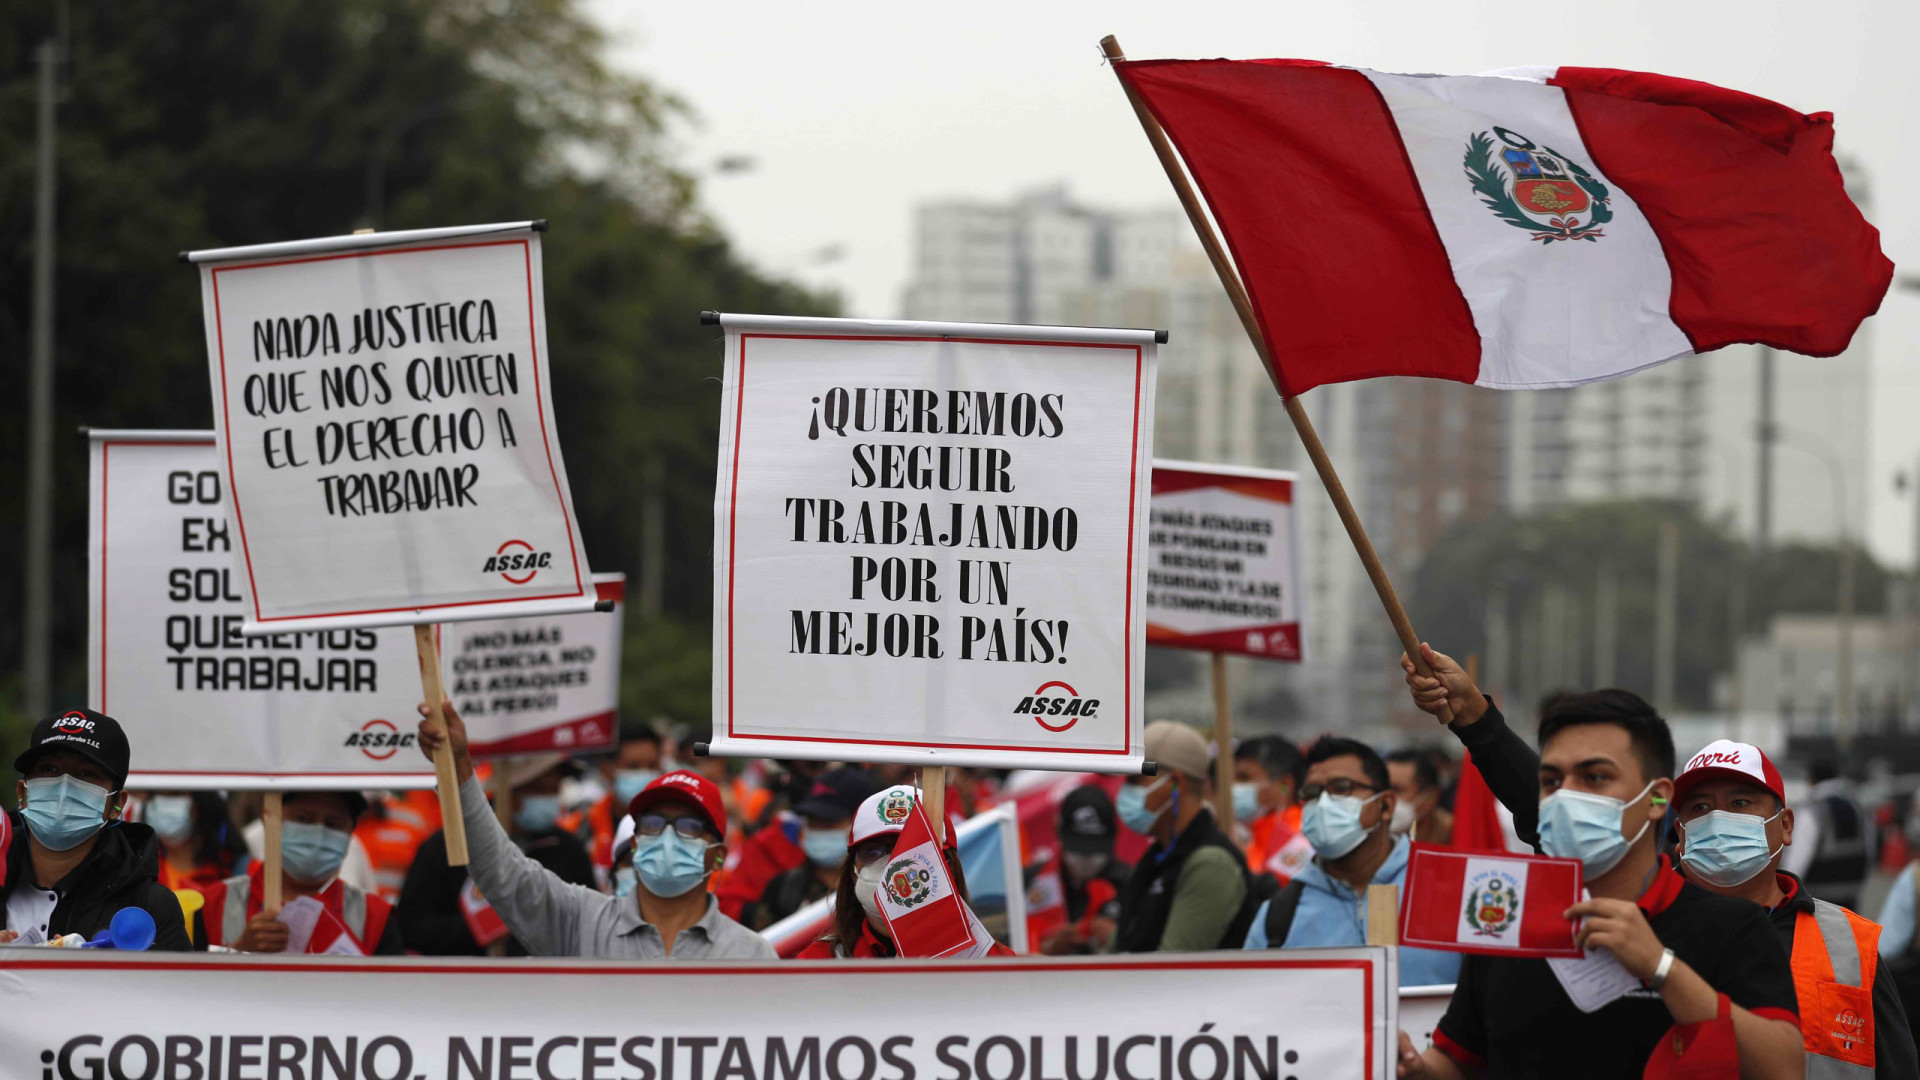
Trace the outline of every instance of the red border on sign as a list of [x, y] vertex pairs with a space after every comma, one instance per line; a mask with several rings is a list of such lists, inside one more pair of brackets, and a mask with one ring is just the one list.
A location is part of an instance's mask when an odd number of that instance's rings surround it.
[[[1057, 753], [1102, 756], [1126, 756], [1131, 754], [1133, 638], [1129, 628], [1125, 658], [1124, 725], [1127, 742], [1123, 748], [1112, 750], [1060, 748], [1043, 745], [1007, 745], [752, 734], [739, 735], [735, 725], [734, 597], [739, 464], [745, 386], [746, 342], [754, 338], [793, 340], [864, 341], [914, 341], [1130, 350], [1135, 353], [1136, 373], [1129, 479], [1128, 522], [1137, 514], [1140, 415], [1145, 349], [1135, 344], [907, 335], [896, 336], [741, 333], [739, 371], [734, 423], [735, 443], [729, 499], [727, 586], [728, 637], [727, 646], [727, 736], [770, 741], [911, 747], [915, 748]], [[1125, 623], [1130, 629], [1135, 531], [1129, 527], [1125, 579]]]
[[329, 611], [268, 618], [261, 615], [259, 595], [232, 465], [231, 437], [226, 439], [227, 481], [248, 575], [255, 622], [262, 623], [489, 605], [577, 597], [585, 594], [570, 514], [565, 512], [569, 502], [559, 486], [547, 424], [539, 371], [538, 338], [531, 279], [531, 243], [524, 239], [362, 251], [221, 266], [210, 269], [215, 315], [215, 325], [220, 373], [221, 431], [230, 433], [229, 391], [224, 353], [224, 332], [219, 293], [219, 274], [295, 264], [488, 247], [522, 246], [525, 258], [529, 324], [529, 343], [538, 418], [551, 478], [567, 531], [570, 558], [574, 565], [576, 591], [481, 600], [346, 611]]
[[1162, 963], [1138, 962], [1051, 963], [955, 961], [934, 962], [902, 960], [863, 964], [834, 961], [779, 961], [762, 964], [718, 963], [708, 967], [662, 961], [639, 966], [610, 960], [589, 964], [532, 965], [511, 963], [460, 965], [426, 963], [402, 965], [371, 958], [343, 960], [315, 957], [306, 962], [241, 962], [219, 960], [143, 962], [108, 958], [76, 960], [31, 955], [32, 949], [0, 949], [0, 970], [57, 968], [66, 970], [163, 971], [204, 971], [216, 969], [250, 973], [298, 973], [550, 976], [554, 975], [712, 977], [787, 975], [884, 977], [897, 974], [950, 974], [974, 972], [1036, 971], [1230, 970], [1267, 969], [1358, 970], [1363, 974], [1364, 1075], [1373, 1077], [1375, 1056], [1374, 964], [1364, 960], [1323, 960], [1270, 958]]

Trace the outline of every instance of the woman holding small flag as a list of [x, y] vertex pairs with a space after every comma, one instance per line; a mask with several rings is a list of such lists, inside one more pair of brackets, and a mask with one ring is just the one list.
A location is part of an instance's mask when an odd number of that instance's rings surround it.
[[800, 952], [799, 959], [1012, 955], [1012, 951], [992, 940], [968, 905], [968, 894], [950, 829], [944, 844], [934, 842], [931, 827], [912, 786], [895, 785], [875, 793], [862, 803], [849, 826], [848, 858], [843, 862], [837, 887], [832, 931]]

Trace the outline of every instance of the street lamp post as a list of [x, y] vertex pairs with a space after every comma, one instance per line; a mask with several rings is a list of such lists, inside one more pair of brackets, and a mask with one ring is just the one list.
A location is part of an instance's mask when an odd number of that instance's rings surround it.
[[1856, 555], [1845, 492], [1845, 471], [1837, 453], [1823, 441], [1805, 432], [1794, 432], [1792, 440], [1780, 439], [1782, 444], [1817, 457], [1828, 467], [1840, 542], [1840, 581], [1837, 601], [1836, 712], [1835, 737], [1843, 760], [1849, 751], [1854, 733], [1854, 673], [1853, 650], [1854, 592]]

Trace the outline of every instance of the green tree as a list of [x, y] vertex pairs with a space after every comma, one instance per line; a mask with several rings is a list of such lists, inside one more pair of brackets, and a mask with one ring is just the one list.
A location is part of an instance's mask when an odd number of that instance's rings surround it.
[[[366, 223], [402, 228], [543, 217], [550, 221], [545, 264], [554, 392], [578, 512], [594, 566], [639, 573], [641, 495], [649, 463], [657, 463], [667, 523], [664, 610], [651, 621], [631, 611], [624, 678], [626, 712], [704, 723], [706, 710], [713, 459], [718, 417], [719, 334], [697, 324], [701, 308], [831, 315], [835, 300], [757, 275], [698, 211], [696, 186], [663, 149], [683, 106], [648, 82], [609, 67], [601, 33], [570, 0], [341, 0], [320, 4], [289, 0], [129, 1], [71, 5], [70, 57], [60, 120], [56, 432], [95, 427], [210, 427], [211, 415], [197, 275], [174, 260], [175, 251], [343, 233]], [[18, 4], [0, 15], [0, 278], [0, 345], [17, 358], [27, 353], [34, 147], [35, 46], [53, 31], [52, 5]], [[63, 433], [56, 447], [56, 703], [84, 700], [86, 477], [85, 441]], [[0, 446], [23, 447], [26, 419], [20, 393], [0, 400]], [[17, 671], [20, 624], [0, 619], [0, 670]], [[0, 470], [0, 505], [22, 507], [23, 469]], [[0, 563], [19, 566], [19, 517], [0, 536]], [[0, 574], [0, 611], [18, 612], [19, 576]], [[0, 725], [0, 761], [10, 761], [23, 717]]]

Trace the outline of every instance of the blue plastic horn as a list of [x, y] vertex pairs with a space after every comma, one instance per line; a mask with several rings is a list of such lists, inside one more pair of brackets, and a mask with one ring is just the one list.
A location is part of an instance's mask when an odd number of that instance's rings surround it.
[[97, 933], [92, 940], [83, 944], [84, 948], [108, 948], [123, 951], [144, 951], [150, 948], [156, 937], [156, 925], [151, 914], [142, 908], [130, 906], [118, 910], [110, 921], [108, 928]]

